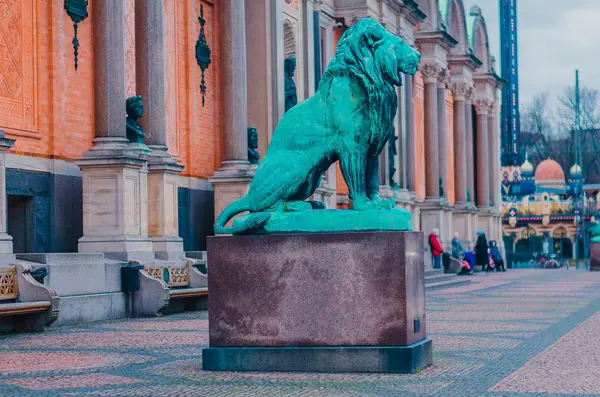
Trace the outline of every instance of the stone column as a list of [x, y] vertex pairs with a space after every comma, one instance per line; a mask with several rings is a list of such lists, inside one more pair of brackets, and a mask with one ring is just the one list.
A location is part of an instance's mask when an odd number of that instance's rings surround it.
[[246, 0], [246, 20], [254, 22], [246, 25], [246, 40], [247, 52], [253, 55], [251, 59], [247, 59], [247, 91], [250, 96], [247, 100], [248, 112], [248, 126], [256, 127], [259, 135], [259, 151], [263, 157], [273, 132], [284, 112], [284, 77], [283, 32], [283, 16], [282, 5], [279, 1], [271, 0]]
[[439, 195], [439, 184], [440, 166], [439, 133], [438, 82], [439, 77], [442, 72], [441, 66], [436, 64], [425, 64], [422, 69], [423, 76], [425, 80], [425, 104], [424, 108], [425, 126], [425, 161], [426, 183], [426, 198], [421, 207], [421, 223], [422, 231], [427, 235], [435, 228], [439, 229], [442, 245], [446, 246], [449, 239], [448, 230], [448, 226], [444, 210], [441, 205], [442, 201]]
[[480, 209], [489, 209], [490, 195], [490, 183], [489, 179], [490, 175], [489, 167], [490, 163], [489, 156], [489, 142], [488, 118], [490, 107], [489, 101], [484, 100], [480, 100], [476, 102], [477, 120], [477, 204]]
[[494, 204], [493, 209], [497, 208], [499, 204], [497, 201], [496, 192], [497, 188], [496, 183], [496, 177], [499, 172], [499, 165], [496, 164], [496, 152], [497, 148], [496, 135], [496, 129], [495, 127], [497, 119], [494, 114], [493, 109], [488, 116], [488, 131], [489, 141], [488, 143], [489, 147], [488, 152], [489, 150], [489, 177], [490, 199]]
[[0, 129], [0, 265], [12, 260], [14, 259], [12, 237], [7, 232], [7, 220], [6, 216], [7, 212], [6, 175], [6, 152], [14, 146], [15, 140], [11, 139], [5, 138], [5, 132]]
[[254, 173], [247, 159], [247, 131], [248, 123], [247, 100], [246, 45], [245, 0], [233, 0], [220, 3], [220, 47], [221, 61], [222, 131], [222, 156], [221, 167], [210, 180], [215, 190], [215, 217], [219, 215], [226, 206], [246, 194]]
[[465, 127], [466, 137], [465, 141], [466, 145], [465, 152], [467, 176], [467, 186], [469, 190], [469, 205], [471, 206], [475, 199], [475, 184], [474, 169], [475, 165], [474, 163], [475, 159], [474, 152], [475, 152], [473, 134], [473, 111], [471, 94], [472, 96], [472, 89], [470, 89], [466, 97], [465, 108]]
[[466, 207], [467, 201], [467, 190], [468, 186], [467, 169], [467, 162], [468, 152], [467, 148], [466, 115], [466, 98], [468, 87], [465, 83], [454, 83], [452, 89], [454, 100], [454, 158], [455, 192], [456, 200], [455, 207]]
[[439, 204], [440, 200], [439, 193], [439, 170], [440, 172], [439, 153], [438, 97], [437, 86], [438, 79], [441, 69], [438, 65], [427, 64], [422, 66], [422, 71], [425, 82], [424, 114], [425, 140], [425, 160], [426, 182], [426, 201]]
[[148, 237], [147, 182], [147, 159], [138, 152], [129, 151], [127, 146], [125, 116], [125, 24], [123, 0], [106, 0], [93, 3], [94, 60], [95, 130], [96, 137], [92, 149], [76, 162], [82, 170], [83, 200], [83, 236], [79, 241], [79, 252], [103, 252], [107, 257], [123, 261], [134, 260], [145, 262], [154, 260], [151, 241]]
[[170, 260], [183, 258], [183, 240], [179, 237], [178, 224], [178, 175], [185, 169], [169, 155], [167, 145], [166, 100], [164, 26], [164, 5], [159, 2], [143, 0], [135, 0], [136, 56], [136, 82], [137, 92], [142, 95], [145, 111], [141, 123], [148, 136], [146, 142], [153, 152], [149, 155], [148, 174], [148, 233], [152, 240], [156, 256], [160, 259]]
[[406, 99], [405, 103], [406, 137], [406, 162], [407, 168], [406, 173], [406, 181], [407, 189], [411, 192], [415, 192], [415, 134], [414, 111], [414, 106], [413, 87], [414, 81], [412, 75], [405, 75], [405, 91]]
[[446, 73], [442, 73], [439, 78], [438, 82], [437, 95], [438, 134], [438, 143], [439, 151], [438, 149], [439, 161], [439, 172], [442, 182], [443, 194], [442, 201], [446, 202], [448, 195], [448, 177], [447, 154], [447, 123], [446, 100], [446, 81], [447, 77]]
[[124, 0], [107, 0], [93, 3], [93, 20], [94, 78], [94, 111], [95, 135], [93, 151], [123, 151], [127, 143], [125, 125], [125, 33]]

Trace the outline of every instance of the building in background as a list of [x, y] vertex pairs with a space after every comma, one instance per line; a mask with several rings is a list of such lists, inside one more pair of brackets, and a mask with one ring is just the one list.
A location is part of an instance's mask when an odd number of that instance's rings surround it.
[[[560, 164], [552, 159], [545, 159], [535, 167], [527, 160], [519, 167], [505, 167], [501, 169], [503, 203], [503, 225], [506, 247], [510, 262], [527, 262], [533, 258], [533, 254], [547, 249], [547, 254], [556, 254], [564, 258], [574, 258], [577, 252], [575, 248], [578, 222], [582, 217], [584, 224], [589, 224], [600, 210], [599, 185], [583, 185], [582, 171], [578, 164], [573, 165], [566, 176]], [[584, 195], [583, 207], [580, 207], [578, 198]], [[584, 256], [583, 242], [581, 240], [580, 257]]]

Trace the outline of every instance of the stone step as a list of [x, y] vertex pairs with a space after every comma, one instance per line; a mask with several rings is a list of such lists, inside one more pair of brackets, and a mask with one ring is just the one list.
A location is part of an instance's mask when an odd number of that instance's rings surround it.
[[471, 279], [466, 276], [458, 276], [452, 275], [451, 274], [452, 278], [442, 281], [438, 281], [429, 283], [426, 280], [425, 285], [425, 291], [428, 292], [459, 286], [466, 285], [471, 283]]
[[426, 286], [428, 284], [445, 281], [452, 280], [458, 277], [457, 276], [456, 274], [449, 274], [439, 273], [439, 274], [427, 276], [425, 278], [425, 282]]
[[441, 274], [443, 273], [442, 270], [436, 269], [432, 269], [430, 268], [425, 270], [425, 277], [427, 277]]

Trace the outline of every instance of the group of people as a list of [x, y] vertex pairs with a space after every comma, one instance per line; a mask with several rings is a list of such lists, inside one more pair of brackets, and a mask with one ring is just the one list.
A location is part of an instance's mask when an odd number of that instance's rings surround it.
[[477, 238], [475, 248], [470, 247], [468, 251], [464, 251], [460, 238], [459, 233], [455, 233], [452, 242], [452, 252], [449, 254], [445, 254], [439, 239], [439, 230], [434, 228], [429, 237], [429, 244], [431, 249], [433, 265], [434, 269], [442, 269], [442, 256], [449, 255], [451, 260], [458, 261], [461, 267], [459, 274], [473, 274], [476, 266], [480, 267], [482, 271], [490, 272], [491, 271], [506, 272], [504, 262], [500, 251], [495, 240], [488, 241], [483, 230], [477, 231]]

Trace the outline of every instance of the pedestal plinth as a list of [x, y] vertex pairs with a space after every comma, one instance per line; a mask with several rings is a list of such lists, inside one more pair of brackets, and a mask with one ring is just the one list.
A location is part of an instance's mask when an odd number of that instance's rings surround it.
[[208, 259], [211, 265], [209, 281], [209, 329], [210, 347], [203, 350], [203, 369], [208, 370], [254, 371], [379, 372], [414, 373], [432, 364], [432, 345], [426, 334], [423, 250], [423, 235], [418, 232], [359, 232], [347, 233], [232, 236], [208, 237]]
[[152, 242], [148, 236], [147, 181], [147, 161], [141, 157], [128, 154], [109, 156], [87, 156], [83, 158], [76, 161], [82, 170], [83, 186], [83, 235], [79, 241], [78, 248], [79, 252], [103, 252], [108, 258], [126, 261], [130, 260], [147, 261], [154, 260]]

